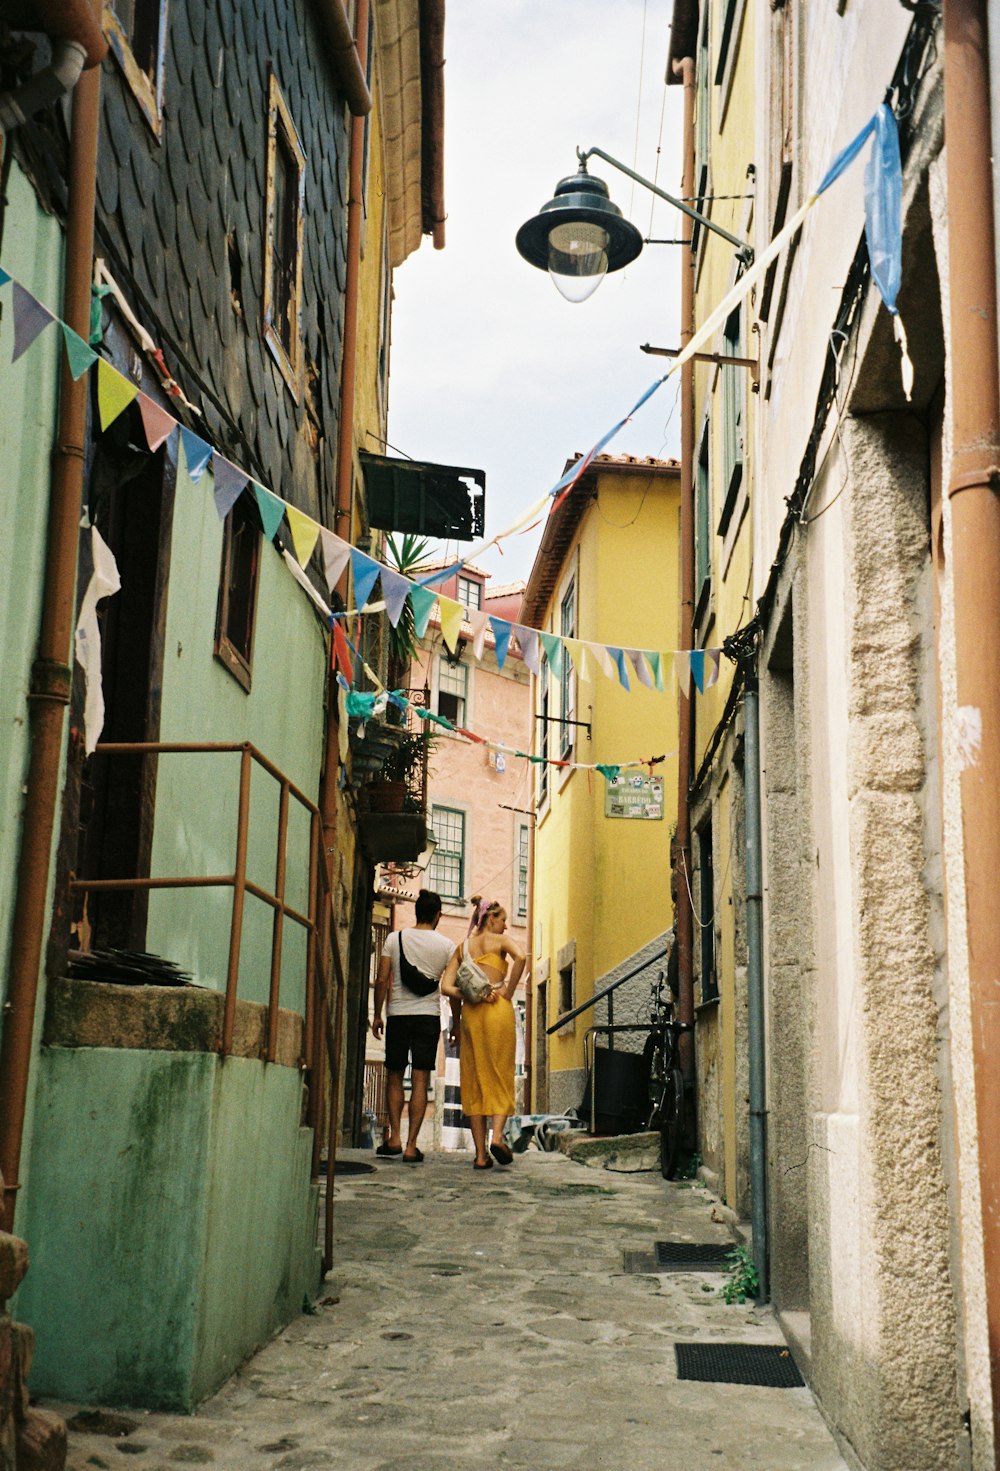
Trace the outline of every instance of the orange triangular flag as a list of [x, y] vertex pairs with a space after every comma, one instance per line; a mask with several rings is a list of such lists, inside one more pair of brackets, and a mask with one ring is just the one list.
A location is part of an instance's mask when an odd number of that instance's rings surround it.
[[141, 392], [138, 395], [138, 403], [149, 450], [156, 452], [177, 426], [177, 421], [145, 394]]

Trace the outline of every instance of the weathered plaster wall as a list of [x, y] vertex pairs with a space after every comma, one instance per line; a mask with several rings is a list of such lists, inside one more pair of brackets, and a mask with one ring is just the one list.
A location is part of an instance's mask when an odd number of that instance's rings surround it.
[[35, 1392], [80, 1402], [190, 1409], [298, 1310], [320, 1280], [315, 1253], [316, 1195], [309, 1181], [310, 1153], [308, 1131], [296, 1130], [301, 1103], [299, 1070], [210, 1054], [54, 1047], [43, 1049], [35, 1140], [36, 1166], [26, 1219], [33, 1264], [18, 1301], [19, 1314], [39, 1335], [31, 1383]]
[[[41, 620], [52, 450], [55, 436], [62, 337], [57, 328], [48, 328], [16, 363], [10, 363], [13, 320], [9, 286], [3, 293], [5, 350], [0, 355], [0, 463], [4, 465], [3, 514], [4, 537], [0, 538], [0, 849], [9, 860], [0, 866], [0, 1003], [6, 998], [9, 976], [9, 950], [21, 844], [25, 777], [29, 760], [28, 693]], [[59, 223], [41, 208], [15, 157], [6, 184], [7, 199], [2, 254], [4, 267], [41, 301], [57, 311], [61, 309], [63, 235]], [[25, 1139], [30, 1138], [37, 1071], [33, 1066], [28, 1089]], [[34, 1033], [40, 1038], [45, 999], [45, 976], [41, 976]], [[21, 1184], [26, 1188], [32, 1166], [28, 1149], [22, 1155]], [[45, 914], [51, 914], [52, 876]], [[64, 757], [56, 784], [62, 790]], [[17, 1230], [23, 1232], [22, 1212], [18, 1213]], [[59, 837], [56, 823], [53, 852]]]
[[[322, 719], [325, 661], [322, 631], [310, 603], [272, 547], [262, 544], [251, 691], [247, 693], [212, 654], [223, 530], [204, 480], [194, 485], [180, 466], [174, 518], [170, 597], [165, 645], [161, 741], [251, 741], [316, 802], [323, 747]], [[159, 758], [152, 874], [209, 875], [234, 871], [240, 755], [176, 754]], [[225, 987], [233, 891], [221, 888], [154, 892], [149, 907], [148, 947], [189, 969], [200, 984]], [[271, 890], [274, 884], [278, 802], [277, 784], [255, 764], [252, 776], [247, 876]], [[247, 1000], [267, 1000], [273, 911], [248, 895], [245, 910], [239, 994]], [[290, 802], [286, 898], [303, 912], [308, 908], [308, 827], [304, 809]], [[285, 922], [281, 1005], [300, 1008], [304, 1003], [305, 940], [301, 927]]]

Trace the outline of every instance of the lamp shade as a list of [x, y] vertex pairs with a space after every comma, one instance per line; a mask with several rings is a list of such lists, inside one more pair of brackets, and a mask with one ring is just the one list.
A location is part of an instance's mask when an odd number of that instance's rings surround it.
[[594, 291], [607, 272], [623, 268], [638, 256], [642, 248], [642, 236], [610, 199], [606, 184], [581, 168], [579, 172], [560, 181], [552, 198], [517, 231], [516, 244], [519, 253], [533, 266], [548, 271], [560, 292], [570, 301], [582, 301]]

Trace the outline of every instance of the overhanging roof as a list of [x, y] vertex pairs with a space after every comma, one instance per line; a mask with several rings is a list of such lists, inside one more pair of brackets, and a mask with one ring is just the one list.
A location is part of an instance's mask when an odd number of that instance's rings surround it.
[[[539, 627], [555, 591], [571, 545], [597, 491], [598, 479], [606, 475], [637, 475], [678, 477], [680, 470], [679, 461], [628, 456], [597, 455], [577, 484], [548, 517], [526, 588], [520, 614], [521, 623], [529, 627]], [[578, 454], [566, 462], [567, 471], [584, 457]]]
[[477, 540], [482, 536], [485, 519], [485, 472], [475, 469], [442, 465], [388, 456], [375, 455], [361, 450], [360, 455], [365, 484], [369, 523], [374, 528], [459, 541]]

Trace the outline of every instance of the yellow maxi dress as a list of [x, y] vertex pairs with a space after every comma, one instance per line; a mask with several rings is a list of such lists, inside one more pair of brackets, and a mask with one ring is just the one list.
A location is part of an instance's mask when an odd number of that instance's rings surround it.
[[[503, 995], [495, 1001], [475, 1004], [463, 1001], [461, 1014], [460, 1079], [461, 1105], [465, 1115], [512, 1115], [515, 1110], [514, 1084], [516, 1031], [513, 1003]], [[487, 952], [475, 959], [475, 963], [500, 984], [506, 975], [506, 962], [502, 956]]]

